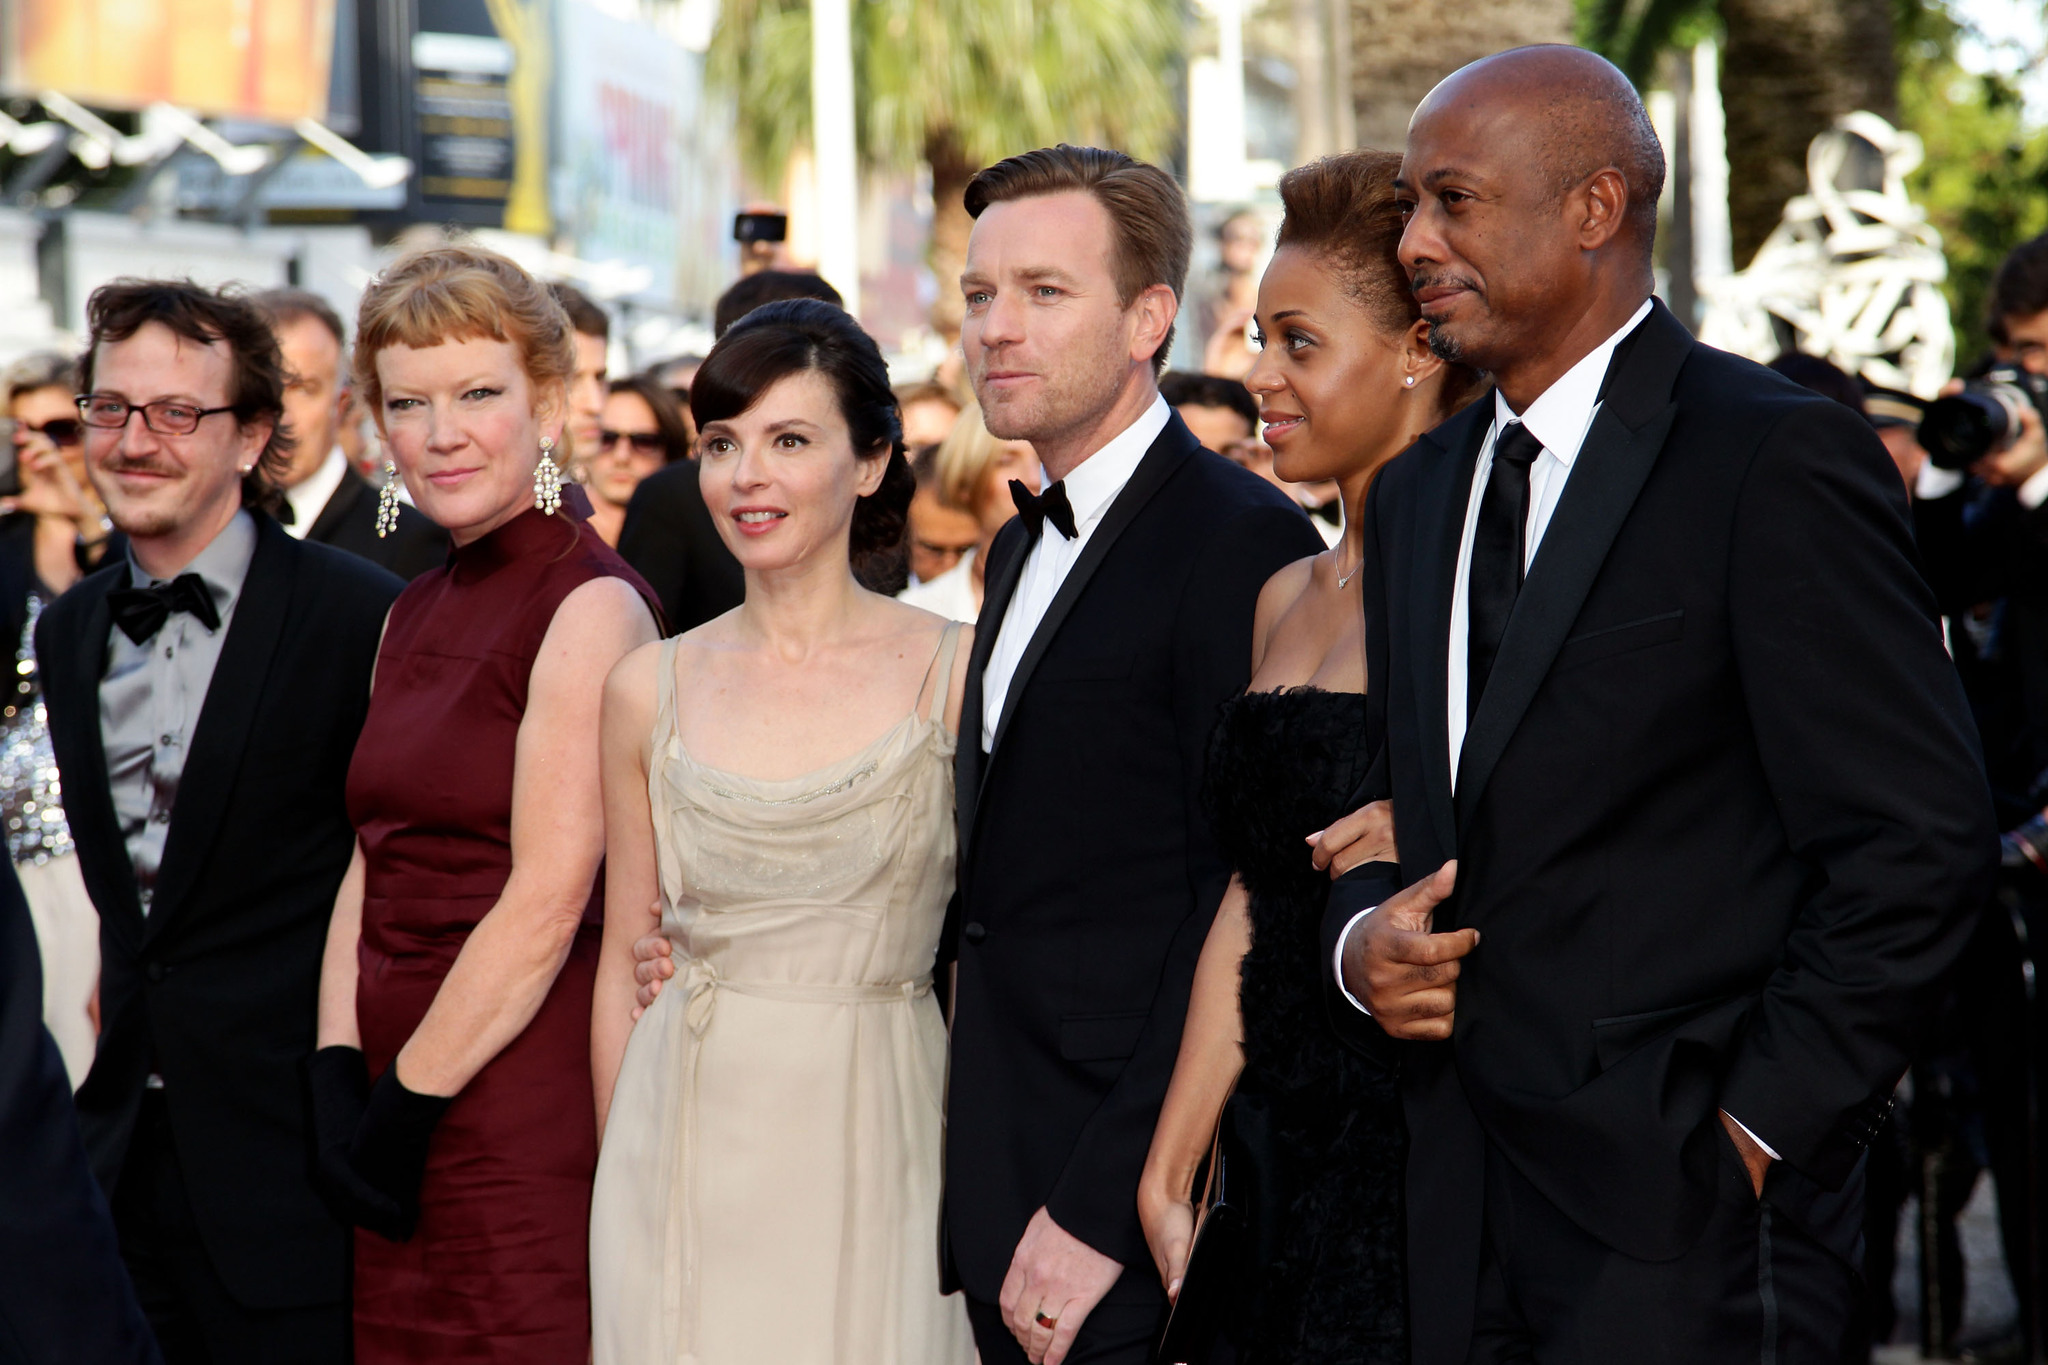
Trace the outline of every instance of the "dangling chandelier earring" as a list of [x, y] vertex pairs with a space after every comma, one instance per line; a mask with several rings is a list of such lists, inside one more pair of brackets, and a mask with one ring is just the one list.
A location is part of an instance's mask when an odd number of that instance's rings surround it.
[[541, 441], [541, 459], [535, 470], [534, 481], [535, 507], [547, 515], [554, 516], [561, 504], [561, 470], [552, 457], [554, 442], [552, 437], [543, 437]]
[[385, 480], [380, 492], [375, 527], [377, 536], [381, 539], [391, 534], [398, 524], [400, 500], [399, 494], [400, 477], [393, 461], [388, 454], [384, 468]]

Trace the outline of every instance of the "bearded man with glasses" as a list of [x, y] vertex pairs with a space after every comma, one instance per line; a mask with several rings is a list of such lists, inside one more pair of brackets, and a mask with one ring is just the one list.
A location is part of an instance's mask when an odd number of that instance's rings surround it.
[[66, 813], [100, 926], [102, 1034], [77, 1102], [80, 1130], [113, 1210], [122, 1255], [168, 1362], [347, 1360], [347, 1237], [311, 1186], [303, 1067], [311, 1052], [325, 926], [355, 845], [343, 798], [346, 769], [365, 713], [379, 630], [401, 582], [365, 559], [289, 536], [270, 513], [294, 439], [283, 421], [286, 372], [268, 322], [248, 300], [185, 283], [121, 280], [95, 291], [87, 308], [92, 343], [81, 362], [84, 465], [127, 549], [44, 612], [35, 636]]

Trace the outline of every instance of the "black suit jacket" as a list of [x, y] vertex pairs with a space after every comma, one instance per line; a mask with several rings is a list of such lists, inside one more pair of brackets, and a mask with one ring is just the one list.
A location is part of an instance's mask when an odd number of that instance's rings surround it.
[[125, 582], [126, 562], [98, 571], [44, 611], [36, 635], [52, 733], [84, 879], [101, 918], [103, 1032], [93, 1066], [77, 1095], [80, 1123], [96, 1174], [109, 1193], [120, 1174], [146, 1079], [153, 1069], [163, 1077], [170, 1120], [200, 1234], [223, 1282], [247, 1307], [273, 1308], [333, 1301], [344, 1294], [347, 1242], [310, 1185], [302, 1063], [312, 1052], [321, 956], [335, 895], [355, 845], [344, 799], [345, 777], [367, 704], [377, 641], [400, 580], [354, 555], [297, 540], [259, 513], [257, 546], [196, 726], [174, 806], [152, 909], [146, 918], [109, 794], [98, 703], [111, 629], [106, 593]]
[[66, 1072], [42, 1021], [43, 992], [37, 946], [27, 906], [10, 865], [0, 865], [0, 1268], [0, 1365], [48, 1365], [52, 1362], [106, 1365], [159, 1361], [158, 1353], [119, 1255], [106, 1201], [93, 1179], [80, 1143]]
[[949, 1098], [946, 1211], [949, 1269], [973, 1296], [993, 1302], [1028, 1220], [1040, 1205], [1067, 1231], [1133, 1269], [1137, 1289], [1158, 1289], [1137, 1217], [1135, 1190], [1179, 1043], [1196, 958], [1230, 875], [1199, 810], [1202, 769], [1219, 706], [1248, 682], [1254, 607], [1265, 580], [1282, 565], [1323, 548], [1303, 513], [1270, 485], [1200, 447], [1175, 415], [1091, 536], [1021, 660], [986, 764], [979, 745], [983, 674], [1029, 546], [1021, 521], [1004, 528], [991, 547], [986, 602], [969, 672], [955, 772], [961, 836], [957, 998]]
[[670, 632], [683, 633], [738, 606], [746, 595], [743, 570], [720, 537], [701, 494], [698, 462], [692, 458], [667, 465], [641, 482], [630, 501], [621, 531], [618, 552], [656, 591]]
[[1532, 565], [1462, 752], [1454, 797], [1446, 737], [1446, 659], [1454, 572], [1473, 469], [1494, 405], [1479, 402], [1394, 461], [1373, 487], [1365, 516], [1370, 731], [1383, 741], [1402, 862], [1358, 871], [1333, 893], [1326, 945], [1352, 914], [1458, 858], [1458, 885], [1436, 925], [1479, 928], [1483, 940], [1463, 966], [1452, 1042], [1397, 1046], [1333, 991], [1332, 1019], [1359, 1044], [1399, 1060], [1411, 1136], [1407, 1216], [1416, 1365], [1462, 1365], [1479, 1259], [1484, 1150], [1488, 1140], [1582, 1228], [1631, 1257], [1667, 1260], [1690, 1248], [1712, 1209], [1719, 1107], [1739, 1118], [1801, 1173], [1832, 1189], [1849, 1177], [1885, 1108], [1930, 987], [1958, 955], [1997, 861], [1988, 797], [1967, 710], [1909, 539], [1903, 489], [1881, 446], [1854, 413], [1747, 362], [1698, 344], [1659, 304], [1623, 355]]
[[350, 469], [306, 532], [304, 539], [336, 547], [362, 557], [408, 580], [445, 563], [449, 549], [446, 533], [416, 508], [400, 503], [398, 525], [388, 537], [377, 537], [376, 526], [379, 491]]

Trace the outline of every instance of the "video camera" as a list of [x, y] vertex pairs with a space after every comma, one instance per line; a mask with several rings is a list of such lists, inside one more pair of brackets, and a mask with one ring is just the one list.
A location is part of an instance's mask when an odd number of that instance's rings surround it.
[[1963, 471], [1986, 456], [2008, 448], [2019, 435], [2022, 410], [2029, 408], [2038, 413], [2048, 410], [2048, 377], [2010, 366], [1998, 366], [1969, 382], [1961, 393], [1935, 400], [1927, 406], [1917, 434], [1933, 466], [1952, 471]]

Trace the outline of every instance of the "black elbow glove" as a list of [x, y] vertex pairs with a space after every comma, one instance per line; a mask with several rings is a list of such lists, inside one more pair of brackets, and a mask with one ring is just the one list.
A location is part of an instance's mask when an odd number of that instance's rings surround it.
[[364, 1183], [350, 1164], [350, 1150], [368, 1104], [370, 1088], [365, 1060], [359, 1048], [338, 1045], [317, 1050], [306, 1064], [312, 1111], [313, 1184], [332, 1215], [344, 1225], [370, 1225], [373, 1218], [387, 1222], [396, 1218], [397, 1206]]
[[420, 1193], [432, 1134], [454, 1100], [450, 1097], [429, 1096], [408, 1090], [396, 1077], [394, 1062], [369, 1091], [367, 1103], [348, 1152], [348, 1167], [375, 1198], [373, 1206], [365, 1210], [374, 1216], [355, 1220], [361, 1225], [393, 1241], [407, 1241], [413, 1233], [419, 1217]]
[[412, 1093], [400, 1084], [390, 1066], [373, 1089], [362, 1053], [354, 1047], [334, 1046], [316, 1051], [306, 1068], [313, 1104], [314, 1186], [338, 1221], [370, 1230], [395, 1242], [410, 1239], [419, 1215], [419, 1194], [430, 1136], [452, 1100]]

